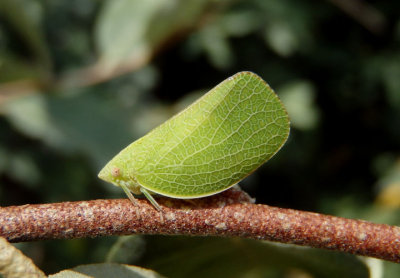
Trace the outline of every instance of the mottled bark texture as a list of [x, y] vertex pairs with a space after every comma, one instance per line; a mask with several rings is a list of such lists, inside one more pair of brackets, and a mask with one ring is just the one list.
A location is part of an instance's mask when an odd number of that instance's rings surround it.
[[400, 262], [400, 228], [383, 224], [376, 224], [359, 220], [348, 219], [308, 212], [272, 207], [266, 205], [254, 204], [252, 200], [248, 195], [237, 189], [232, 189], [211, 197], [187, 201], [168, 198], [156, 198], [164, 210], [160, 213], [145, 200], [138, 200], [136, 207], [127, 199], [83, 201], [48, 204], [15, 206], [0, 208], [0, 235], [6, 238], [11, 242], [28, 241], [48, 239], [64, 239], [113, 235], [142, 234], [184, 235], [203, 236], [231, 236], [267, 240], [315, 247], [346, 252], [354, 254], [374, 257], [395, 262]]

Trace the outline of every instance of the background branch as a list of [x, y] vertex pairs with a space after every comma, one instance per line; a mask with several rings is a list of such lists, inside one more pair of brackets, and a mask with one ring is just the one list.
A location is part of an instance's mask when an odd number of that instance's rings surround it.
[[366, 29], [371, 32], [375, 34], [382, 34], [385, 30], [386, 24], [386, 20], [383, 14], [378, 10], [374, 6], [370, 5], [364, 1], [356, 0], [328, 0], [335, 5], [340, 9], [346, 13]]
[[0, 208], [0, 235], [12, 242], [40, 240], [47, 239], [64, 239], [113, 235], [140, 234], [150, 234], [211, 236], [233, 236], [282, 242], [340, 251], [360, 255], [374, 257], [395, 262], [400, 262], [400, 228], [383, 224], [375, 224], [365, 221], [348, 219], [314, 213], [254, 204], [251, 198], [245, 193], [235, 188], [211, 197], [189, 201], [166, 198], [158, 198], [157, 200], [163, 208], [163, 215], [155, 210], [146, 200], [139, 200], [136, 207], [127, 199], [84, 201], [34, 205], [13, 206]]

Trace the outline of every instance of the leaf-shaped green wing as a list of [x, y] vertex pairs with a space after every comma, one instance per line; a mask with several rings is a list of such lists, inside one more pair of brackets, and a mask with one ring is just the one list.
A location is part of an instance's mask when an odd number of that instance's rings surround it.
[[286, 140], [289, 132], [289, 119], [283, 105], [270, 87], [258, 76], [249, 72], [241, 72], [225, 80], [193, 104], [128, 147], [125, 151], [130, 153], [131, 160], [126, 163], [131, 164], [132, 174], [144, 188], [166, 196], [182, 198], [191, 198], [211, 195], [222, 191], [237, 183], [255, 170], [279, 150]]
[[[241, 72], [225, 80], [194, 103], [120, 152], [102, 171], [99, 176], [116, 184], [130, 189], [136, 193], [140, 187], [165, 196], [180, 198], [193, 198], [207, 196], [220, 192], [232, 186], [250, 174], [275, 154], [281, 147], [287, 139], [289, 131], [289, 119], [284, 107], [274, 92], [260, 77], [250, 72]], [[104, 171], [108, 172], [117, 171], [107, 177]]]

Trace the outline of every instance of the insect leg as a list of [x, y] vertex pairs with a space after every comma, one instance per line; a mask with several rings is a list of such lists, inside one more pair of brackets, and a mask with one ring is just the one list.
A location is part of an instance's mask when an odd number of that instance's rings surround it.
[[136, 199], [131, 192], [125, 185], [121, 185], [122, 188], [130, 200], [134, 205], [137, 205], [137, 201]]
[[162, 211], [162, 210], [160, 206], [153, 197], [145, 188], [141, 187], [140, 186], [140, 190], [144, 195], [150, 202], [158, 211]]

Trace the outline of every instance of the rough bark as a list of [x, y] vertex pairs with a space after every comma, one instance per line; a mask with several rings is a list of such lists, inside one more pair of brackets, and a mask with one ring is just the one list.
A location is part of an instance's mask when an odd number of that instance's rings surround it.
[[135, 206], [128, 199], [100, 200], [32, 205], [15, 206], [0, 208], [0, 236], [7, 238], [10, 242], [29, 241], [49, 239], [65, 239], [114, 235], [141, 234], [185, 235], [202, 236], [231, 236], [267, 240], [341, 251], [359, 255], [374, 257], [395, 262], [400, 262], [400, 228], [383, 224], [376, 224], [360, 220], [348, 219], [315, 213], [272, 207], [266, 205], [254, 204], [251, 198], [241, 191], [233, 189], [211, 197], [188, 201], [166, 198], [156, 198], [162, 207], [162, 212], [158, 212], [145, 200], [139, 200]]

